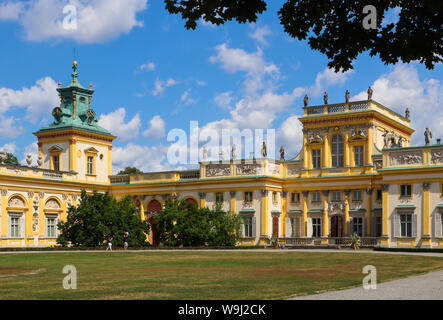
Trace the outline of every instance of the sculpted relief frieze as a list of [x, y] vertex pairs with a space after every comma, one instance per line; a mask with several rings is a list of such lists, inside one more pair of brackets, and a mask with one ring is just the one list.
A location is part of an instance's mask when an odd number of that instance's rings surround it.
[[15, 196], [9, 200], [8, 205], [10, 207], [20, 208], [24, 208], [25, 206], [25, 202], [19, 197]]
[[281, 168], [280, 164], [270, 163], [268, 163], [268, 173], [271, 174], [276, 175], [280, 175], [281, 173]]
[[443, 163], [443, 149], [433, 149], [435, 150], [431, 150], [431, 162], [432, 164], [436, 164]]
[[301, 172], [301, 167], [297, 165], [288, 165], [287, 168], [287, 175], [290, 176], [299, 176]]
[[423, 155], [421, 150], [417, 151], [390, 152], [389, 156], [389, 165], [392, 166], [413, 165], [418, 164], [422, 164], [423, 162]]
[[253, 175], [260, 174], [261, 172], [261, 168], [260, 164], [238, 164], [236, 167], [236, 175]]
[[206, 166], [206, 177], [225, 176], [229, 176], [231, 173], [230, 164], [210, 164]]
[[58, 202], [54, 199], [51, 199], [46, 202], [46, 206], [44, 206], [48, 209], [60, 209], [60, 206]]

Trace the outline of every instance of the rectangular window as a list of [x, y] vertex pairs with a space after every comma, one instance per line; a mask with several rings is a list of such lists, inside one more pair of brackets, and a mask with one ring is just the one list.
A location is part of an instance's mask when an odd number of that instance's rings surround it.
[[56, 236], [56, 219], [54, 218], [47, 218], [46, 223], [47, 221], [47, 237], [51, 238], [55, 238]]
[[362, 201], [362, 191], [360, 190], [357, 190], [353, 191], [353, 201]]
[[382, 191], [381, 189], [377, 189], [376, 192], [376, 199], [377, 201], [381, 201], [382, 199]]
[[363, 235], [363, 218], [361, 217], [353, 217], [353, 229], [352, 234], [356, 233], [358, 236], [362, 237]]
[[300, 218], [298, 217], [292, 218], [290, 218], [291, 226], [291, 237], [300, 237]]
[[299, 203], [300, 201], [300, 193], [291, 193], [291, 202], [294, 203]]
[[412, 191], [412, 187], [409, 183], [408, 185], [401, 185], [401, 191], [400, 196], [403, 197], [411, 197]]
[[312, 218], [312, 229], [313, 227], [312, 237], [321, 237], [321, 219], [319, 218]]
[[321, 196], [320, 192], [313, 192], [312, 195], [312, 202], [320, 202], [321, 200]]
[[319, 169], [321, 166], [321, 150], [312, 150], [312, 161], [313, 169]]
[[58, 154], [57, 156], [53, 156], [53, 170], [60, 171], [60, 162]]
[[339, 191], [333, 191], [332, 196], [332, 201], [341, 201], [341, 192]]
[[218, 191], [215, 195], [216, 197], [216, 201], [214, 202], [219, 203], [223, 203], [223, 193], [219, 192]]
[[401, 214], [400, 216], [401, 236], [402, 237], [412, 237], [412, 214]]
[[249, 191], [247, 191], [246, 193], [245, 191], [244, 197], [244, 201], [247, 202], [252, 202], [252, 199], [253, 193]]
[[354, 149], [354, 158], [355, 166], [360, 167], [358, 166], [363, 166], [364, 157], [363, 152], [363, 146], [355, 146]]
[[88, 156], [87, 159], [87, 173], [90, 175], [94, 174], [93, 173], [93, 158], [92, 156]]
[[253, 229], [252, 217], [246, 217], [242, 220], [244, 220], [244, 237], [251, 237], [253, 236], [253, 232], [252, 227]]
[[12, 217], [10, 218], [11, 228], [11, 237], [14, 238], [19, 238], [20, 236], [20, 218], [18, 217]]
[[376, 218], [376, 237], [381, 237], [382, 235], [382, 217], [378, 216]]

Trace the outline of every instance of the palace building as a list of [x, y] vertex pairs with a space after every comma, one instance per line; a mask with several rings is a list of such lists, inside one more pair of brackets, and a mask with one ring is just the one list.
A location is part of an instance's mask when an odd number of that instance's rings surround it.
[[84, 88], [78, 80], [77, 63], [73, 62], [72, 84], [63, 88], [59, 85], [60, 106], [53, 110], [54, 122], [34, 133], [38, 140], [38, 166], [16, 166], [0, 164], [0, 247], [39, 247], [56, 245], [57, 221], [65, 219], [69, 205], [78, 205], [80, 190], [106, 192], [118, 197], [131, 195], [142, 219], [147, 219], [152, 225], [149, 241], [154, 245], [158, 244], [154, 219], [168, 198], [177, 197], [204, 207], [222, 203], [224, 210], [240, 215], [243, 222], [241, 245], [269, 244], [270, 237], [278, 238], [281, 244], [288, 246], [345, 245], [352, 234], [357, 233], [362, 239], [363, 246], [407, 247], [443, 247], [443, 144], [430, 142], [426, 134], [426, 145], [410, 146], [411, 136], [415, 131], [410, 127], [409, 110], [404, 117], [372, 99], [372, 90], [368, 91], [368, 100], [351, 102], [347, 91], [345, 103], [327, 104], [327, 94], [323, 105], [309, 106], [305, 96], [304, 116], [300, 118], [303, 128], [303, 148], [295, 158], [275, 160], [269, 158], [243, 159], [214, 162], [202, 161], [199, 170], [157, 172], [126, 175], [112, 175], [112, 143], [116, 137], [98, 125], [96, 115], [92, 108], [93, 87]]

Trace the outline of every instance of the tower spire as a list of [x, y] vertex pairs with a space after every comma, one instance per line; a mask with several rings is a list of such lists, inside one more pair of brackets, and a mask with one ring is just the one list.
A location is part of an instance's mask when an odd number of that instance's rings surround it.
[[76, 84], [78, 75], [78, 71], [77, 70], [78, 66], [78, 62], [74, 60], [72, 64], [73, 71], [72, 76], [73, 80], [73, 84]]

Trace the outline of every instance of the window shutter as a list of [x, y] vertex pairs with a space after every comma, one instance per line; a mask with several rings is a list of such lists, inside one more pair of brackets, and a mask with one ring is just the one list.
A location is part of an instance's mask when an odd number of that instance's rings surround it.
[[394, 221], [393, 225], [394, 231], [394, 237], [400, 237], [400, 217], [398, 213], [395, 213], [394, 216]]
[[312, 237], [313, 232], [312, 227], [312, 218], [308, 218], [307, 221], [307, 237]]
[[256, 217], [254, 217], [256, 216], [252, 217], [252, 235], [255, 239], [256, 235]]
[[290, 237], [294, 237], [293, 236], [291, 232], [292, 229], [291, 220], [290, 218], [286, 217], [285, 222], [286, 223], [285, 228], [285, 234], [286, 238]]
[[417, 216], [416, 214], [412, 214], [412, 237], [416, 237], [417, 235]]
[[442, 214], [440, 213], [435, 213], [434, 224], [434, 236], [437, 237], [442, 237]]

